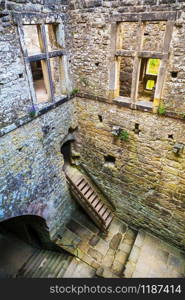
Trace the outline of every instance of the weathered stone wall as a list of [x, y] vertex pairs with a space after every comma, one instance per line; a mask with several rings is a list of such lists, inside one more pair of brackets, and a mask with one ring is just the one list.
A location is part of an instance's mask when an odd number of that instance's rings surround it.
[[31, 98], [28, 87], [28, 83], [25, 70], [23, 59], [19, 42], [18, 37], [16, 31], [16, 26], [6, 25], [9, 21], [11, 16], [7, 15], [1, 18], [2, 23], [0, 39], [0, 66], [1, 70], [0, 75], [0, 99], [1, 103], [0, 108], [0, 128], [1, 128], [8, 124], [11, 124], [12, 122], [28, 113], [28, 108], [32, 106]]
[[[82, 161], [99, 181], [113, 203], [119, 216], [132, 225], [145, 228], [179, 246], [184, 246], [184, 198], [185, 194], [184, 183], [184, 174], [185, 160], [183, 150], [179, 155], [175, 155], [176, 147], [185, 145], [183, 133], [184, 129], [184, 120], [170, 118], [154, 114], [121, 107], [118, 102], [110, 102], [109, 96], [110, 88], [110, 76], [113, 56], [112, 45], [115, 41], [112, 30], [112, 20], [126, 13], [137, 13], [139, 17], [143, 13], [177, 12], [177, 18], [174, 25], [162, 99], [168, 112], [175, 113], [182, 117], [184, 113], [184, 40], [185, 28], [184, 21], [185, 1], [177, 0], [114, 0], [109, 1], [97, 0], [72, 0], [68, 3], [64, 0], [18, 0], [10, 1], [1, 1], [0, 10], [0, 68], [0, 112], [1, 174], [2, 178], [0, 182], [0, 209], [1, 219], [30, 213], [44, 217], [49, 225], [51, 230], [55, 231], [70, 215], [71, 210], [75, 207], [70, 199], [64, 174], [62, 170], [63, 161], [60, 152], [60, 144], [67, 134], [70, 127], [75, 128], [78, 118], [80, 126], [77, 145], [80, 152]], [[59, 105], [50, 104], [50, 110], [45, 103], [40, 114], [32, 120], [28, 112], [33, 103], [28, 83], [22, 51], [20, 45], [17, 29], [14, 23], [14, 12], [18, 13], [25, 12], [32, 18], [32, 14], [37, 13], [39, 19], [46, 18], [50, 13], [60, 15], [64, 21], [66, 37], [66, 44], [67, 58], [74, 88], [78, 88], [80, 96], [77, 103], [78, 117], [76, 117], [74, 102], [71, 100]], [[136, 40], [134, 25], [127, 20], [128, 30], [123, 50], [134, 49]], [[111, 132], [114, 125], [118, 126], [129, 133], [129, 140], [123, 142], [115, 141]], [[104, 164], [104, 157], [108, 155], [115, 156], [116, 163]], [[159, 38], [162, 33], [158, 31], [158, 26], [153, 35]], [[147, 49], [151, 47], [156, 50], [150, 39]], [[153, 31], [148, 24], [149, 35]], [[98, 115], [103, 117], [102, 122]]]
[[[15, 20], [15, 14], [27, 13], [34, 24], [46, 19], [50, 13], [64, 21], [67, 8], [67, 1], [61, 0], [31, 0], [17, 0], [13, 1], [1, 1], [0, 12], [0, 220], [4, 220], [11, 217], [29, 214], [42, 216], [46, 221], [52, 234], [70, 217], [71, 211], [75, 208], [75, 204], [71, 199], [63, 170], [63, 157], [60, 151], [61, 143], [68, 134], [69, 128], [76, 127], [76, 118], [73, 110], [74, 106], [72, 100], [68, 101], [69, 97], [61, 99], [56, 103], [45, 103], [42, 105], [35, 106], [36, 112], [35, 116], [30, 116], [30, 110], [33, 104], [22, 50]], [[51, 22], [54, 17], [50, 17]]]
[[60, 226], [70, 217], [70, 213], [75, 206], [71, 199], [66, 181], [64, 172], [62, 171], [63, 163], [63, 157], [60, 151], [61, 144], [63, 140], [67, 135], [70, 127], [76, 127], [74, 111], [72, 102], [64, 104], [37, 118], [25, 125], [7, 134], [0, 138], [0, 201], [0, 216], [2, 220], [10, 217], [28, 214], [40, 215], [45, 218], [51, 230], [55, 231]]
[[[185, 1], [165, 1], [151, 0], [141, 1], [137, 0], [121, 1], [96, 1], [92, 0], [86, 1], [79, 1], [71, 1], [70, 6], [70, 19], [68, 23], [72, 41], [71, 45], [74, 49], [71, 61], [71, 67], [76, 87], [83, 93], [101, 97], [107, 98], [110, 87], [109, 74], [111, 72], [112, 50], [112, 43], [114, 43], [111, 33], [111, 23], [115, 22], [115, 17], [124, 16], [125, 13], [139, 13], [137, 14], [148, 13], [177, 12], [177, 17], [173, 29], [173, 33], [170, 48], [170, 54], [167, 65], [165, 79], [165, 83], [163, 87], [162, 100], [163, 101], [167, 112], [175, 113], [182, 117], [184, 114], [184, 92], [185, 88], [184, 81], [184, 56], [183, 52], [185, 28], [184, 16], [185, 6]], [[149, 36], [144, 36], [144, 50], [157, 51], [161, 50], [161, 46], [164, 36], [164, 27], [166, 22], [157, 22], [157, 24], [150, 22], [146, 22], [146, 32]], [[134, 50], [137, 39], [137, 32], [132, 19], [130, 23], [126, 21], [127, 32], [123, 41], [124, 45], [123, 50]], [[175, 79], [171, 74], [177, 72]]]
[[[185, 121], [169, 119], [148, 113], [135, 111], [109, 104], [104, 104], [100, 102], [87, 99], [78, 98], [79, 130], [78, 141], [77, 145], [81, 156], [82, 162], [101, 185], [107, 195], [116, 208], [116, 214], [127, 222], [139, 228], [142, 227], [180, 246], [184, 246], [185, 238], [184, 225], [185, 205], [184, 201], [185, 197], [185, 153], [181, 153], [179, 156], [174, 154], [174, 146], [178, 143], [185, 143], [184, 133], [185, 127]], [[115, 125], [127, 131], [129, 135], [128, 141], [120, 141], [113, 136], [112, 130]], [[115, 165], [106, 164], [103, 157], [109, 155], [116, 158]], [[135, 130], [135, 124], [139, 124], [139, 130]], [[98, 115], [102, 116], [103, 122], [100, 122]]]
[[65, 12], [67, 9], [66, 1], [62, 0], [47, 1], [39, 0], [35, 0], [31, 1], [27, 0], [17, 0], [15, 1], [5, 1], [0, 11], [0, 77], [0, 99], [1, 103], [0, 110], [0, 128], [1, 128], [14, 122], [18, 119], [27, 115], [33, 104], [29, 87], [29, 83], [24, 62], [24, 58], [20, 43], [20, 39], [14, 19], [15, 19], [14, 14], [28, 13], [30, 18], [36, 23], [46, 19], [48, 14], [51, 13], [56, 14], [56, 16], [60, 16], [65, 24]]
[[[101, 184], [103, 188], [117, 209], [116, 213], [127, 222], [138, 228], [142, 227], [175, 244], [184, 247], [185, 237], [184, 215], [185, 183], [184, 179], [185, 157], [185, 151], [180, 152], [179, 157], [175, 152], [177, 147], [185, 146], [184, 133], [184, 120], [177, 119], [146, 112], [137, 110], [124, 108], [122, 104], [115, 101], [110, 103], [109, 95], [112, 60], [112, 44], [115, 42], [110, 23], [115, 22], [115, 15], [120, 21], [120, 16], [124, 17], [124, 13], [146, 13], [177, 12], [177, 18], [174, 25], [162, 97], [167, 112], [177, 118], [182, 116], [184, 112], [184, 84], [183, 80], [184, 58], [183, 51], [185, 27], [184, 18], [185, 1], [162, 1], [152, 0], [137, 1], [133, 0], [123, 1], [92, 1], [71, 1], [70, 8], [70, 18], [68, 24], [72, 39], [70, 55], [74, 84], [79, 89], [78, 108], [79, 129], [78, 146], [82, 161]], [[158, 27], [155, 31], [155, 23], [152, 28], [147, 24], [150, 40], [146, 50], [150, 50], [150, 43], [153, 51], [162, 49], [159, 42], [155, 48], [156, 37], [161, 40], [164, 31], [157, 35]], [[115, 125], [129, 133], [129, 140], [120, 142], [115, 140], [111, 132]], [[127, 42], [130, 51], [134, 48], [135, 34], [132, 42], [132, 29], [134, 25], [127, 24], [129, 42]], [[104, 157], [108, 155], [115, 156], [116, 164], [105, 164]], [[153, 44], [149, 34], [155, 32], [155, 40]], [[172, 76], [173, 72], [178, 72], [177, 77]], [[98, 115], [103, 117], [102, 123]]]

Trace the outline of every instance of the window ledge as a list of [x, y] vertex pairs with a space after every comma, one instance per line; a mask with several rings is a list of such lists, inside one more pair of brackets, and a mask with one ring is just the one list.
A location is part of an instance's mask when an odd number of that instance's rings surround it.
[[117, 97], [112, 101], [115, 103], [121, 106], [126, 107], [133, 109], [144, 111], [151, 112], [153, 111], [153, 102], [145, 101], [140, 101], [134, 102], [131, 98], [123, 97]]
[[112, 100], [117, 104], [118, 104], [122, 106], [131, 108], [131, 107], [133, 103], [131, 98], [124, 97], [118, 96], [120, 97], [116, 97], [116, 98]]
[[152, 111], [153, 109], [153, 102], [145, 101], [138, 101], [134, 104], [136, 105], [136, 109], [140, 110], [144, 111], [142, 110], [147, 111]]

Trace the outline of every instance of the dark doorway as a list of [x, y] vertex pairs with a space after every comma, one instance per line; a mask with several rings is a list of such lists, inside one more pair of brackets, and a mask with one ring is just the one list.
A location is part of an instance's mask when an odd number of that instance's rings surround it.
[[71, 141], [66, 141], [68, 142], [65, 142], [61, 148], [61, 153], [63, 154], [64, 160], [64, 168], [65, 170], [66, 166], [71, 164]]

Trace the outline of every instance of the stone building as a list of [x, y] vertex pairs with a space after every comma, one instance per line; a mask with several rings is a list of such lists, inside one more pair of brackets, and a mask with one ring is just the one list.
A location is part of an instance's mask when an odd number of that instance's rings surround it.
[[[90, 277], [98, 276], [109, 277], [183, 277], [185, 273], [184, 259], [185, 241], [185, 138], [185, 1], [180, 0], [0, 0], [0, 187], [0, 231], [1, 255], [7, 263], [5, 267], [0, 259], [2, 277], [69, 277], [73, 276]], [[92, 190], [97, 196], [93, 200], [97, 200], [96, 209], [93, 213], [92, 203], [82, 203], [83, 193], [75, 187], [72, 178], [76, 176], [87, 180], [82, 189], [86, 189], [86, 195]], [[28, 269], [35, 256], [35, 269]], [[144, 268], [143, 261], [148, 253], [148, 260]], [[3, 257], [3, 252], [15, 248]], [[80, 208], [79, 202], [85, 210]], [[61, 262], [57, 270], [56, 265]]]

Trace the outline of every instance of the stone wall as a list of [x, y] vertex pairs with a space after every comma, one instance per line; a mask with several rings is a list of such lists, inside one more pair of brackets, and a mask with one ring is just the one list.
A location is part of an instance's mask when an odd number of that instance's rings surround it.
[[[18, 31], [17, 25], [15, 22], [15, 14], [20, 15], [18, 14], [24, 13], [28, 14], [29, 18], [33, 20], [31, 24], [44, 21], [50, 13], [61, 19], [61, 22], [65, 23], [65, 11], [67, 10], [66, 1], [60, 0], [51, 1], [35, 0], [31, 1], [27, 0], [17, 0], [15, 1], [5, 1], [0, 11], [0, 70], [1, 68], [0, 77], [0, 99], [1, 103], [0, 110], [0, 128], [1, 128], [14, 122], [18, 119], [28, 115], [29, 111], [33, 104], [33, 100], [31, 95], [27, 73], [24, 61], [24, 57], [20, 42], [20, 37]], [[52, 21], [53, 17], [50, 18]]]
[[[2, 178], [0, 182], [0, 214], [2, 219], [29, 213], [41, 216], [45, 218], [51, 230], [56, 232], [57, 228], [67, 220], [75, 206], [70, 197], [62, 168], [63, 162], [59, 146], [68, 133], [70, 127], [74, 129], [79, 121], [78, 146], [82, 161], [99, 181], [116, 208], [117, 215], [130, 224], [138, 228], [142, 227], [182, 247], [184, 243], [184, 202], [185, 190], [184, 173], [185, 161], [183, 147], [185, 143], [183, 134], [184, 128], [184, 67], [185, 1], [177, 0], [113, 0], [107, 1], [97, 0], [58, 0], [9, 0], [0, 2], [0, 104], [0, 153], [0, 166]], [[137, 41], [135, 24], [144, 16], [159, 16], [163, 12], [169, 14], [175, 12], [176, 19], [174, 23], [162, 97], [168, 117], [146, 112], [142, 107], [129, 106], [131, 109], [123, 107], [121, 103], [110, 98], [112, 67], [115, 59], [113, 49], [115, 42], [115, 23], [129, 13], [130, 21], [127, 17], [127, 36], [122, 50], [133, 50]], [[72, 85], [79, 95], [77, 104], [68, 96], [56, 103], [49, 103], [36, 107], [36, 117], [30, 117], [29, 110], [33, 103], [15, 19], [15, 14], [23, 13], [28, 13], [30, 19], [40, 21], [54, 15], [60, 16], [65, 27], [67, 57]], [[121, 141], [113, 136], [112, 130], [119, 127], [129, 134], [128, 141]], [[147, 23], [148, 34], [154, 32], [154, 36], [159, 38], [158, 29], [151, 29], [150, 23]], [[109, 155], [114, 156], [117, 161], [106, 164], [103, 159]], [[151, 38], [145, 50], [156, 50]]]
[[[184, 62], [184, 56], [183, 52], [185, 28], [184, 16], [185, 6], [185, 1], [160, 1], [154, 0], [138, 1], [134, 0], [124, 1], [89, 1], [79, 1], [71, 1], [69, 14], [70, 18], [68, 22], [70, 34], [72, 39], [71, 44], [74, 50], [72, 55], [71, 66], [76, 87], [80, 90], [81, 93], [92, 95], [98, 97], [108, 98], [110, 87], [110, 76], [113, 57], [112, 50], [112, 44], [114, 44], [114, 36], [111, 31], [111, 25], [115, 23], [116, 17], [120, 20], [126, 14], [138, 14], [138, 16], [144, 13], [150, 14], [151, 13], [176, 12], [176, 21], [174, 22], [172, 38], [170, 46], [170, 53], [165, 70], [165, 82], [163, 89], [161, 101], [163, 101], [167, 112], [172, 114], [176, 113], [179, 117], [183, 117], [184, 113], [184, 92], [185, 88], [184, 81], [184, 72], [183, 68]], [[145, 24], [148, 36], [144, 37], [144, 45], [143, 49], [153, 51], [161, 51], [161, 46], [160, 41], [163, 41], [164, 35], [164, 30], [165, 22], [162, 21], [152, 25], [152, 21]], [[126, 22], [127, 31], [125, 35], [123, 50], [134, 50], [137, 39], [136, 37], [137, 29], [134, 27], [133, 18], [130, 23]], [[174, 78], [172, 74], [177, 73]]]
[[[60, 151], [61, 144], [68, 134], [70, 128], [74, 128], [78, 125], [75, 115], [73, 102], [69, 96], [60, 98], [56, 103], [45, 103], [39, 106], [34, 103], [31, 95], [27, 72], [25, 65], [24, 57], [20, 42], [20, 38], [15, 20], [22, 13], [26, 14], [27, 18], [32, 20], [32, 24], [50, 18], [50, 21], [55, 23], [55, 18], [60, 18], [63, 27], [65, 22], [67, 7], [67, 1], [63, 0], [17, 0], [13, 1], [1, 1], [0, 10], [0, 221], [13, 217], [29, 214], [42, 216], [46, 221], [52, 234], [69, 219], [71, 212], [75, 207], [75, 203], [71, 199], [63, 170], [63, 157]], [[34, 115], [29, 114], [34, 104]]]
[[[185, 205], [184, 201], [185, 197], [185, 152], [178, 155], [174, 154], [174, 148], [176, 144], [184, 144], [185, 140], [184, 135], [185, 125], [184, 121], [169, 119], [149, 113], [136, 111], [109, 104], [104, 104], [100, 102], [87, 99], [78, 98], [78, 111], [79, 121], [78, 148], [81, 155], [82, 162], [99, 183], [116, 209], [116, 214], [129, 224], [140, 228], [144, 228], [169, 241], [183, 247], [185, 240], [184, 223]], [[118, 126], [129, 134], [128, 141], [121, 141], [113, 135], [112, 131], [114, 126]], [[115, 164], [106, 164], [104, 157], [110, 155], [116, 158]], [[102, 117], [102, 122], [98, 119], [100, 114]]]
[[[78, 146], [82, 161], [91, 173], [98, 180], [109, 197], [110, 201], [117, 207], [117, 215], [130, 224], [138, 228], [144, 228], [180, 247], [184, 247], [185, 236], [184, 215], [185, 183], [184, 179], [185, 157], [185, 151], [182, 150], [185, 144], [184, 135], [184, 84], [183, 80], [184, 56], [182, 49], [184, 42], [185, 25], [184, 20], [185, 1], [164, 1], [150, 0], [138, 1], [134, 0], [122, 1], [94, 1], [71, 1], [69, 15], [68, 29], [71, 34], [71, 43], [72, 47], [70, 51], [71, 69], [73, 74], [74, 84], [79, 89], [78, 108], [79, 129]], [[112, 31], [112, 25], [129, 13], [131, 24], [127, 18], [127, 32], [129, 49], [123, 50], [133, 50], [136, 39], [132, 37], [133, 22], [134, 18], [146, 13], [152, 17], [163, 12], [175, 12], [176, 18], [174, 24], [169, 56], [167, 64], [161, 101], [164, 103], [166, 116], [146, 112], [142, 106], [127, 105], [109, 98], [111, 84], [110, 80], [114, 61], [112, 47], [115, 42], [115, 31]], [[128, 141], [120, 141], [113, 136], [112, 131], [116, 128], [120, 128], [130, 135]], [[150, 21], [147, 25], [149, 37], [153, 29], [158, 39], [163, 39], [162, 33], [158, 34], [154, 27], [149, 26]], [[116, 157], [116, 163], [106, 164], [104, 158], [109, 155]], [[146, 50], [156, 50], [151, 38]]]
[[60, 226], [70, 217], [70, 213], [75, 206], [71, 199], [66, 181], [64, 172], [62, 170], [64, 161], [60, 150], [62, 142], [67, 135], [70, 127], [72, 128], [76, 127], [75, 117], [72, 102], [68, 102], [37, 118], [25, 125], [7, 134], [0, 138], [0, 168], [1, 172], [0, 187], [0, 216], [2, 220], [10, 217], [28, 214], [39, 215], [46, 219], [50, 229], [55, 231]]

